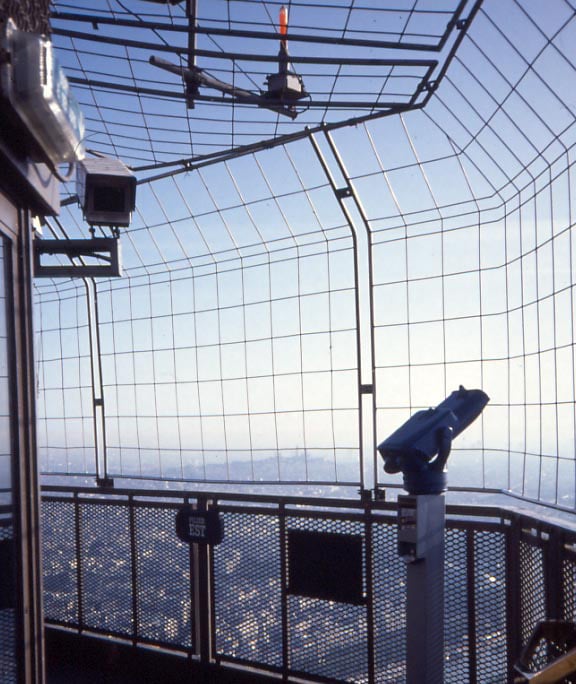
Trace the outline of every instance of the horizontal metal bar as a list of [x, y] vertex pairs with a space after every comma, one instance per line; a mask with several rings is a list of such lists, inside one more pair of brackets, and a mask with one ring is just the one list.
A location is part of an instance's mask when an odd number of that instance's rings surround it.
[[[147, 499], [173, 499], [182, 501], [186, 498], [197, 500], [210, 500], [215, 502], [223, 509], [232, 511], [235, 503], [250, 503], [274, 506], [265, 510], [278, 514], [278, 508], [287, 507], [286, 515], [307, 515], [314, 518], [319, 509], [328, 516], [338, 510], [349, 509], [351, 516], [382, 513], [396, 511], [398, 505], [393, 501], [373, 501], [364, 502], [359, 499], [352, 499], [307, 496], [220, 492], [216, 491], [195, 491], [143, 490], [130, 488], [118, 489], [105, 493], [94, 487], [84, 486], [79, 487], [64, 485], [41, 485], [42, 498], [51, 501], [59, 501], [72, 503], [77, 500], [80, 504], [123, 505], [128, 506], [128, 497], [136, 497], [133, 503], [136, 507], [145, 503]], [[447, 504], [446, 509], [448, 525], [460, 525], [461, 521], [471, 520], [472, 524], [494, 528], [489, 519], [508, 521], [519, 521], [532, 527], [543, 530], [562, 529], [576, 534], [573, 526], [561, 520], [550, 521], [539, 518], [537, 514], [515, 508], [508, 509], [501, 505], [483, 505]], [[254, 508], [238, 506], [237, 512], [249, 513]], [[68, 495], [58, 498], [57, 494]], [[296, 507], [294, 511], [288, 507]]]
[[70, 626], [72, 623], [50, 618], [45, 618], [45, 624], [49, 627], [56, 628], [74, 634], [80, 634], [84, 636], [88, 636], [92, 635], [96, 637], [106, 636], [107, 641], [116, 642], [128, 646], [138, 645], [147, 646], [151, 646], [163, 653], [179, 655], [196, 656], [194, 650], [189, 647], [175, 645], [172, 643], [154, 639], [149, 637], [138, 635], [135, 641], [132, 636], [122, 632], [116, 631], [112, 631], [108, 628], [101, 628], [90, 626], [80, 625]]
[[117, 249], [117, 238], [87, 238], [85, 239], [36, 239], [34, 242], [34, 250], [39, 254], [59, 254], [72, 257], [79, 256], [94, 256], [101, 252], [111, 252]]
[[[336, 45], [346, 47], [353, 47], [435, 52], [439, 52], [451, 30], [450, 22], [447, 22], [447, 29], [443, 34], [438, 36], [439, 41], [429, 43], [413, 42], [409, 40], [380, 40], [357, 38], [346, 38], [303, 34], [291, 31], [284, 36], [276, 32], [195, 26], [193, 32], [199, 35], [223, 36], [233, 38], [244, 38], [270, 40], [277, 42], [284, 40], [294, 43], [311, 43], [321, 45]], [[70, 21], [104, 25], [121, 26], [140, 30], [144, 29], [188, 34], [191, 28], [186, 24], [169, 24], [165, 22], [154, 22], [142, 20], [132, 20], [115, 17], [96, 15], [86, 15], [55, 10], [51, 14], [52, 21]], [[53, 26], [54, 33], [59, 29]]]
[[[346, 110], [368, 109], [372, 110], [387, 111], [391, 113], [396, 113], [400, 111], [407, 111], [414, 108], [410, 103], [411, 96], [407, 98], [405, 102], [389, 101], [391, 102], [379, 102], [371, 100], [340, 100], [332, 99], [328, 100], [308, 99], [303, 99], [292, 103], [296, 109], [306, 110], [316, 108], [324, 108]], [[260, 97], [256, 95], [253, 102], [247, 100], [241, 101], [237, 99], [229, 97], [220, 97], [200, 94], [195, 97], [195, 101], [202, 101], [232, 105], [243, 104], [264, 106], [261, 102]], [[289, 104], [285, 101], [271, 99], [267, 101], [268, 107], [272, 107], [276, 102], [279, 106]]]
[[[428, 68], [433, 64], [437, 64], [437, 60], [409, 59], [347, 58], [343, 56], [337, 57], [322, 57], [312, 56], [308, 57], [295, 55], [290, 57], [290, 63], [297, 64], [363, 66], [417, 67]], [[86, 33], [55, 28], [52, 33], [65, 37], [99, 43], [116, 45], [124, 47], [147, 50], [151, 52], [165, 52], [184, 56], [188, 54], [188, 48], [126, 39], [107, 36], [97, 36], [93, 33]], [[194, 52], [197, 57], [201, 57], [220, 60], [264, 62], [278, 64], [278, 57], [275, 53], [271, 55], [214, 51], [198, 49]]]
[[[138, 499], [152, 498], [161, 499], [178, 499], [182, 500], [186, 498], [218, 501], [219, 504], [224, 501], [254, 503], [263, 503], [290, 506], [309, 506], [313, 508], [346, 508], [363, 510], [365, 504], [358, 499], [335, 499], [324, 497], [312, 497], [297, 495], [292, 496], [286, 495], [248, 494], [204, 491], [200, 492], [189, 490], [176, 492], [167, 490], [114, 489], [113, 491], [103, 492], [94, 487], [71, 487], [64, 485], [42, 485], [41, 489], [43, 497], [55, 498], [50, 493], [75, 494], [81, 503], [112, 504], [127, 505], [129, 496], [138, 497], [134, 503], [138, 505]], [[396, 505], [392, 502], [379, 502], [371, 502], [374, 510], [384, 510], [391, 509]], [[59, 500], [71, 502], [75, 501], [70, 496]], [[90, 498], [78, 498], [83, 495], [91, 495]], [[119, 497], [113, 499], [109, 497]]]
[[[406, 102], [377, 102], [365, 100], [348, 101], [344, 100], [325, 100], [303, 99], [292, 104], [297, 108], [308, 109], [312, 108], [351, 109], [366, 109], [397, 113], [417, 108], [417, 105], [410, 104], [408, 96]], [[183, 89], [179, 91], [143, 87], [75, 77], [69, 77], [68, 81], [72, 84], [94, 88], [131, 93], [138, 95], [148, 95], [154, 97], [177, 99], [185, 99], [186, 95]], [[225, 105], [231, 105], [246, 104], [247, 106], [256, 105], [261, 107], [270, 108], [288, 104], [284, 101], [271, 99], [264, 102], [259, 94], [254, 93], [254, 100], [250, 101], [246, 98], [242, 101], [232, 97], [204, 95], [195, 95], [195, 101], [210, 102]], [[267, 142], [262, 145], [269, 147], [271, 143]], [[174, 165], [182, 162], [173, 162]]]
[[[34, 278], [48, 277], [53, 278], [64, 277], [68, 278], [117, 277], [122, 275], [120, 262], [119, 243], [118, 238], [90, 238], [86, 239], [35, 239], [33, 243], [34, 259]], [[42, 255], [61, 255], [67, 257], [71, 263], [46, 265], [42, 263]], [[99, 264], [85, 263], [84, 257], [103, 260], [106, 264]], [[74, 258], [82, 259], [82, 263], [74, 263]]]

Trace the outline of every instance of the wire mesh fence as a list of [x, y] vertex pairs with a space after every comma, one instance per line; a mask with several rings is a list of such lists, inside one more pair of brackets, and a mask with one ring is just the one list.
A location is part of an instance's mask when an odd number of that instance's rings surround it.
[[[352, 485], [368, 489], [389, 481], [378, 465], [375, 446], [416, 410], [433, 406], [458, 386], [480, 387], [492, 398], [483, 416], [457, 441], [449, 464], [451, 485], [502, 490], [572, 510], [575, 504], [574, 223], [574, 107], [565, 89], [574, 78], [574, 6], [561, 0], [548, 12], [538, 3], [485, 1], [476, 8], [438, 86], [425, 108], [306, 132], [294, 140], [278, 138], [265, 149], [237, 149], [225, 160], [205, 159], [167, 170], [162, 164], [141, 174], [137, 212], [132, 226], [123, 233], [124, 279], [96, 281], [88, 290], [60, 281], [38, 283], [39, 333], [39, 435], [44, 471], [152, 479], [259, 483]], [[49, 222], [54, 235], [85, 233], [79, 211], [68, 202], [58, 222]], [[86, 57], [69, 36], [68, 51]], [[144, 145], [153, 145], [155, 132], [150, 127]], [[98, 320], [86, 312], [97, 304]]]

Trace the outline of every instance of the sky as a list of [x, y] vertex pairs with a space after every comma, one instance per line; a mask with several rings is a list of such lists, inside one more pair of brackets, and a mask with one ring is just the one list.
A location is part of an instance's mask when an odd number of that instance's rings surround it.
[[[482, 417], [458, 439], [448, 467], [453, 486], [494, 487], [570, 508], [575, 505], [574, 336], [573, 297], [574, 268], [572, 172], [575, 98], [565, 86], [574, 76], [573, 7], [560, 0], [544, 13], [542, 2], [484, 2], [481, 8], [438, 90], [424, 109], [362, 123], [151, 182], [144, 182], [151, 172], [136, 172], [141, 181], [133, 224], [121, 235], [125, 277], [96, 283], [108, 467], [116, 475], [202, 480], [354, 483], [399, 482], [383, 473], [374, 447], [417, 410], [435, 405], [460, 385], [484, 389], [492, 399]], [[83, 283], [37, 281], [39, 436], [46, 470], [91, 473], [95, 466], [88, 316]], [[91, 141], [110, 154], [88, 92], [78, 88], [90, 115]], [[59, 220], [70, 234], [87, 233], [77, 206], [68, 205]], [[98, 105], [100, 114], [113, 104], [122, 111], [122, 100], [106, 94]], [[189, 111], [190, 132], [208, 108]], [[374, 414], [369, 395], [358, 390], [374, 380]], [[355, 263], [358, 269], [359, 306], [355, 297]], [[141, 148], [147, 153], [146, 128]]]

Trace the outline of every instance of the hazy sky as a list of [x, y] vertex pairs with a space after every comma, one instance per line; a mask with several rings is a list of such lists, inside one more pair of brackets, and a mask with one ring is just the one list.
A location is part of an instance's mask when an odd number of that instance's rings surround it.
[[[502, 3], [485, 1], [437, 93], [425, 109], [337, 131], [332, 135], [350, 177], [345, 180], [321, 133], [316, 136], [338, 186], [352, 184], [366, 215], [371, 243], [354, 201], [345, 200], [357, 236], [360, 288], [360, 348], [363, 354], [363, 383], [371, 378], [367, 254], [372, 258], [376, 433], [379, 442], [418, 409], [433, 406], [461, 384], [484, 389], [492, 399], [482, 418], [459, 438], [449, 467], [453, 484], [506, 488], [565, 505], [574, 505], [574, 330], [572, 285], [574, 281], [572, 174], [575, 100], [565, 84], [574, 78], [574, 26], [569, 3]], [[116, 474], [223, 479], [357, 481], [372, 485], [373, 444], [366, 438], [365, 473], [359, 470], [358, 369], [353, 241], [347, 219], [308, 139], [138, 187], [138, 207], [131, 228], [122, 235], [125, 277], [97, 283], [109, 467]], [[38, 290], [40, 444], [47, 469], [89, 472], [94, 468], [86, 296], [80, 283], [41, 284]], [[84, 231], [77, 208], [67, 207], [61, 218], [69, 232]]]

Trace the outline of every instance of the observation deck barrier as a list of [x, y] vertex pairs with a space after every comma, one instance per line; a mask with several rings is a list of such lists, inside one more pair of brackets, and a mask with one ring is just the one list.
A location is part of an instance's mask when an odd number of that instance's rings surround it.
[[[183, 657], [193, 665], [252, 671], [270, 677], [318, 682], [402, 682], [405, 678], [405, 568], [396, 550], [396, 509], [394, 502], [255, 495], [126, 490], [103, 493], [87, 488], [52, 486], [42, 489], [45, 619], [47, 626], [86, 636], [106, 635], [133, 647], [155, 647]], [[446, 559], [445, 682], [513, 682], [512, 666], [539, 619], [576, 619], [576, 530], [511, 508], [451, 505], [447, 506]], [[288, 535], [295, 530], [361, 537], [362, 543], [362, 600], [356, 604], [297, 595], [289, 590]], [[214, 547], [180, 542], [175, 531], [176, 512], [185, 503], [203, 509], [216, 507], [224, 523], [224, 540]]]

